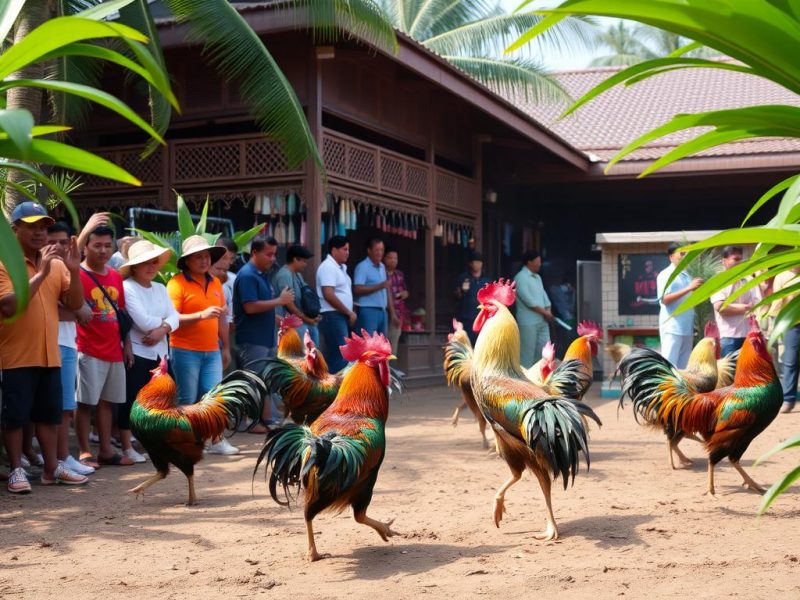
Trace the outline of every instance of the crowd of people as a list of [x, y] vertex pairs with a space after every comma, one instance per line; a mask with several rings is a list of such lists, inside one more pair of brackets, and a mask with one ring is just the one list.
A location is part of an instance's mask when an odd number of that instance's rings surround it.
[[[194, 404], [235, 366], [259, 372], [276, 352], [278, 321], [290, 313], [302, 319], [301, 336], [306, 332], [320, 347], [332, 373], [346, 365], [339, 348], [348, 332], [356, 328], [387, 335], [396, 349], [403, 323], [410, 315], [406, 304], [409, 294], [402, 271], [397, 270], [398, 254], [377, 238], [370, 239], [351, 279], [346, 267], [351, 243], [345, 236], [333, 236], [327, 243], [328, 254], [317, 270], [313, 289], [303, 277], [313, 252], [298, 245], [287, 248], [286, 264], [277, 269], [278, 241], [262, 234], [250, 241], [249, 260], [235, 273], [230, 270], [240, 250], [231, 239], [221, 238], [213, 246], [199, 234], [183, 240], [176, 273], [165, 285], [156, 280], [174, 251], [134, 237], [116, 241], [107, 213], [94, 214], [76, 237], [65, 223], [56, 222], [38, 202], [23, 202], [11, 214], [12, 227], [25, 259], [29, 284], [29, 303], [14, 320], [18, 303], [7, 268], [0, 262], [0, 353], [1, 425], [11, 473], [0, 472], [10, 493], [30, 493], [30, 466], [41, 467], [41, 484], [81, 485], [101, 466], [128, 466], [148, 460], [137, 449], [130, 428], [130, 411], [136, 396], [162, 358], [168, 356], [181, 404]], [[263, 433], [282, 419], [277, 406], [266, 401], [260, 423], [250, 426], [249, 431]], [[206, 452], [227, 455], [240, 452], [224, 437], [210, 441]], [[70, 429], [74, 423], [79, 456], [70, 454]], [[41, 452], [33, 450], [34, 436]]]

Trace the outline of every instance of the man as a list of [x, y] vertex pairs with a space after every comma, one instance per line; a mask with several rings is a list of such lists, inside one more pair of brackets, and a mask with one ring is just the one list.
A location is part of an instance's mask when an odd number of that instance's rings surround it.
[[302, 275], [308, 265], [308, 259], [314, 255], [305, 246], [295, 245], [289, 248], [287, 252], [287, 263], [279, 269], [274, 281], [276, 288], [289, 287], [294, 293], [294, 299], [286, 304], [280, 312], [283, 315], [290, 313], [295, 315], [303, 320], [304, 325], [297, 330], [302, 339], [307, 330], [315, 344], [319, 344], [319, 337], [317, 325], [322, 317], [318, 315], [312, 318], [306, 315], [301, 307], [302, 289], [306, 284]]
[[551, 311], [551, 303], [546, 293], [539, 273], [542, 263], [539, 253], [531, 250], [524, 253], [522, 257], [523, 266], [514, 278], [516, 285], [516, 317], [520, 332], [520, 356], [521, 364], [524, 368], [528, 368], [541, 358], [542, 349], [550, 339], [549, 323], [553, 321], [554, 317]]
[[[117, 453], [111, 444], [113, 405], [126, 403], [126, 368], [133, 364], [133, 354], [129, 336], [121, 339], [116, 309], [124, 309], [125, 305], [123, 282], [121, 274], [106, 265], [114, 252], [114, 231], [106, 226], [98, 226], [89, 233], [85, 250], [85, 259], [81, 266], [80, 275], [84, 291], [84, 298], [92, 310], [92, 319], [87, 323], [77, 325], [78, 369], [78, 405], [75, 427], [80, 449], [80, 461], [88, 466], [96, 468], [100, 465], [130, 466], [135, 462], [123, 454]], [[96, 460], [91, 454], [89, 440], [91, 413], [96, 406], [95, 420], [100, 444]]]
[[472, 325], [478, 313], [478, 307], [477, 292], [485, 285], [492, 281], [482, 273], [483, 257], [481, 253], [473, 250], [470, 254], [467, 271], [459, 275], [456, 281], [454, 294], [457, 301], [457, 317], [463, 324], [471, 343], [475, 344], [478, 335], [472, 330]]
[[[268, 277], [268, 272], [275, 262], [278, 244], [274, 238], [260, 235], [252, 240], [250, 261], [238, 272], [234, 286], [234, 308], [236, 328], [236, 340], [242, 368], [258, 373], [263, 369], [268, 359], [275, 355], [275, 309], [294, 300], [294, 292], [288, 287], [283, 288], [276, 298]], [[268, 424], [274, 419], [272, 402], [265, 402], [261, 420]]]
[[687, 365], [693, 344], [695, 312], [693, 308], [673, 317], [674, 312], [685, 300], [688, 294], [699, 287], [704, 281], [699, 278], [692, 278], [684, 269], [668, 287], [667, 282], [686, 253], [679, 251], [681, 244], [677, 242], [672, 242], [668, 245], [667, 252], [670, 264], [657, 275], [657, 295], [660, 304], [659, 321], [659, 330], [662, 355], [677, 368], [684, 369]]
[[[783, 339], [783, 354], [781, 358], [781, 378], [784, 400], [781, 413], [789, 413], [794, 409], [796, 402], [799, 366], [798, 361], [800, 349], [800, 325], [796, 325], [786, 330]], [[774, 278], [772, 293], [776, 293], [794, 286], [800, 283], [800, 265], [779, 274]], [[797, 297], [797, 293], [792, 293], [781, 298], [771, 304], [769, 314], [772, 319], [778, 316], [781, 309], [790, 301]]]
[[[71, 310], [79, 310], [83, 303], [83, 290], [79, 273], [80, 257], [76, 238], [71, 238], [68, 251], [62, 250], [59, 245], [47, 245], [47, 228], [55, 222], [39, 203], [23, 202], [14, 209], [11, 216], [12, 227], [23, 254], [29, 279], [29, 303], [16, 321], [3, 323], [0, 327], [0, 388], [2, 392], [2, 433], [11, 469], [7, 487], [10, 493], [28, 493], [32, 489], [22, 464], [23, 428], [33, 421], [44, 459], [42, 484], [84, 484], [88, 479], [57, 463], [57, 445], [58, 428], [62, 418], [62, 399], [58, 342], [58, 310], [59, 302]], [[17, 298], [6, 266], [0, 263], [0, 318], [8, 319], [17, 311]]]
[[388, 290], [391, 286], [391, 281], [387, 276], [383, 261], [385, 250], [384, 242], [377, 238], [372, 238], [367, 241], [366, 247], [367, 255], [355, 268], [353, 294], [356, 298], [357, 316], [356, 331], [365, 330], [371, 334], [377, 333], [386, 334], [387, 330], [387, 311], [392, 324], [397, 322], [393, 302], [389, 302]]
[[321, 337], [321, 350], [331, 373], [337, 372], [346, 366], [347, 362], [343, 358], [339, 349], [350, 330], [356, 324], [357, 316], [353, 311], [353, 299], [351, 285], [351, 279], [347, 273], [346, 263], [350, 253], [349, 240], [344, 236], [335, 235], [328, 240], [328, 255], [318, 268], [316, 276], [316, 285], [321, 307], [321, 320], [319, 326]]
[[[58, 460], [71, 470], [81, 475], [90, 475], [95, 469], [84, 465], [71, 455], [69, 448], [69, 438], [76, 408], [77, 354], [77, 323], [87, 324], [92, 318], [92, 310], [84, 302], [79, 310], [73, 311], [60, 304], [58, 308], [59, 322], [58, 342], [61, 361], [62, 412], [62, 420], [58, 432]], [[57, 245], [64, 255], [71, 243], [70, 227], [61, 221], [48, 227], [48, 244]]]
[[[710, 300], [714, 308], [716, 321], [720, 334], [721, 355], [725, 356], [741, 348], [748, 333], [749, 329], [747, 314], [760, 300], [756, 289], [751, 289], [741, 295], [733, 302], [724, 308], [722, 306], [726, 299], [731, 296], [733, 292], [747, 283], [748, 279], [741, 279], [711, 296]], [[722, 251], [722, 264], [726, 271], [741, 262], [743, 255], [742, 247], [732, 246], [725, 246]]]
[[[232, 239], [228, 238], [219, 238], [215, 245], [225, 249], [225, 254], [217, 261], [212, 265], [209, 271], [211, 275], [218, 278], [222, 284], [227, 310], [226, 318], [229, 329], [229, 341], [233, 343], [235, 331], [233, 304], [233, 292], [236, 275], [229, 270], [236, 259], [238, 252], [238, 247]], [[233, 371], [236, 368], [235, 361], [236, 350], [232, 345], [231, 352], [232, 359], [225, 372]]]

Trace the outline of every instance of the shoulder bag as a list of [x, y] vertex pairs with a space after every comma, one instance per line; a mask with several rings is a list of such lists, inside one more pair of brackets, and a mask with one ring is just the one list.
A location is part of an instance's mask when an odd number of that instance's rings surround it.
[[321, 309], [319, 298], [315, 290], [305, 283], [298, 273], [296, 276], [301, 292], [299, 300], [299, 307], [306, 316], [312, 319], [314, 319], [319, 316]]

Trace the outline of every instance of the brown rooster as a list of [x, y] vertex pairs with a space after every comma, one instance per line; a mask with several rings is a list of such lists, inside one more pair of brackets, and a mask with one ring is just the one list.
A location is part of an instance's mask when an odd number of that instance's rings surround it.
[[261, 380], [249, 372], [238, 370], [229, 374], [195, 405], [177, 405], [177, 386], [168, 373], [166, 360], [162, 359], [160, 365], [152, 371], [152, 378], [140, 391], [132, 407], [130, 416], [131, 430], [148, 453], [157, 473], [150, 479], [130, 490], [137, 497], [153, 484], [167, 476], [171, 464], [181, 470], [187, 478], [189, 487], [189, 505], [196, 504], [196, 499], [193, 477], [195, 464], [203, 458], [204, 441], [222, 436], [227, 427], [235, 428], [245, 416], [253, 420], [258, 419], [266, 390]]
[[667, 361], [651, 362], [649, 369], [637, 371], [629, 389], [637, 412], [658, 423], [669, 424], [677, 430], [702, 436], [708, 455], [708, 494], [715, 495], [714, 466], [726, 456], [742, 477], [744, 485], [764, 494], [764, 489], [752, 480], [739, 464], [740, 459], [754, 438], [764, 430], [777, 416], [782, 404], [782, 390], [763, 336], [752, 319], [751, 329], [740, 352], [733, 385], [698, 394], [675, 371]]
[[[592, 409], [580, 402], [567, 398], [553, 396], [526, 378], [520, 366], [520, 336], [517, 324], [507, 307], [515, 302], [514, 284], [501, 280], [484, 287], [479, 293], [480, 311], [472, 328], [479, 334], [474, 350], [471, 369], [472, 390], [486, 420], [492, 425], [501, 456], [509, 466], [512, 475], [498, 490], [494, 498], [493, 519], [498, 528], [505, 511], [505, 495], [508, 489], [519, 480], [527, 467], [535, 474], [544, 495], [547, 508], [547, 528], [535, 538], [543, 540], [557, 539], [558, 533], [551, 502], [551, 478], [561, 477], [565, 488], [577, 473], [580, 452], [584, 453], [588, 468], [589, 462], [588, 441], [584, 417], [600, 422]], [[571, 360], [564, 363], [573, 373], [579, 369], [579, 361]]]
[[[383, 523], [367, 517], [367, 510], [385, 453], [385, 425], [388, 415], [388, 388], [390, 381], [388, 361], [394, 358], [389, 341], [381, 334], [369, 335], [362, 329], [362, 336], [352, 335], [341, 349], [343, 357], [354, 364], [347, 369], [335, 400], [312, 424], [307, 426], [285, 425], [270, 432], [256, 464], [254, 475], [263, 461], [268, 465], [270, 494], [278, 504], [289, 505], [291, 487], [302, 489], [308, 541], [308, 560], [315, 561], [322, 558], [316, 548], [312, 521], [317, 514], [326, 509], [341, 510], [352, 506], [355, 520], [374, 529], [384, 541], [397, 533], [390, 528], [392, 521]], [[278, 483], [283, 487], [286, 501], [282, 501], [277, 494]]]

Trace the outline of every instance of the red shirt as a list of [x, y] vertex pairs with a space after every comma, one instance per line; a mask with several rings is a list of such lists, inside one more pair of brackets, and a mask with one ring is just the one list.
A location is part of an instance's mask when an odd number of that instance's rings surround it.
[[[81, 268], [80, 275], [84, 290], [84, 297], [93, 312], [93, 318], [86, 326], [77, 325], [77, 343], [78, 351], [98, 359], [110, 362], [121, 362], [123, 357], [116, 312], [109, 303], [101, 290], [88, 274]], [[96, 278], [119, 308], [125, 308], [123, 281], [121, 274], [109, 267], [106, 275], [101, 275], [92, 271], [92, 275]]]

